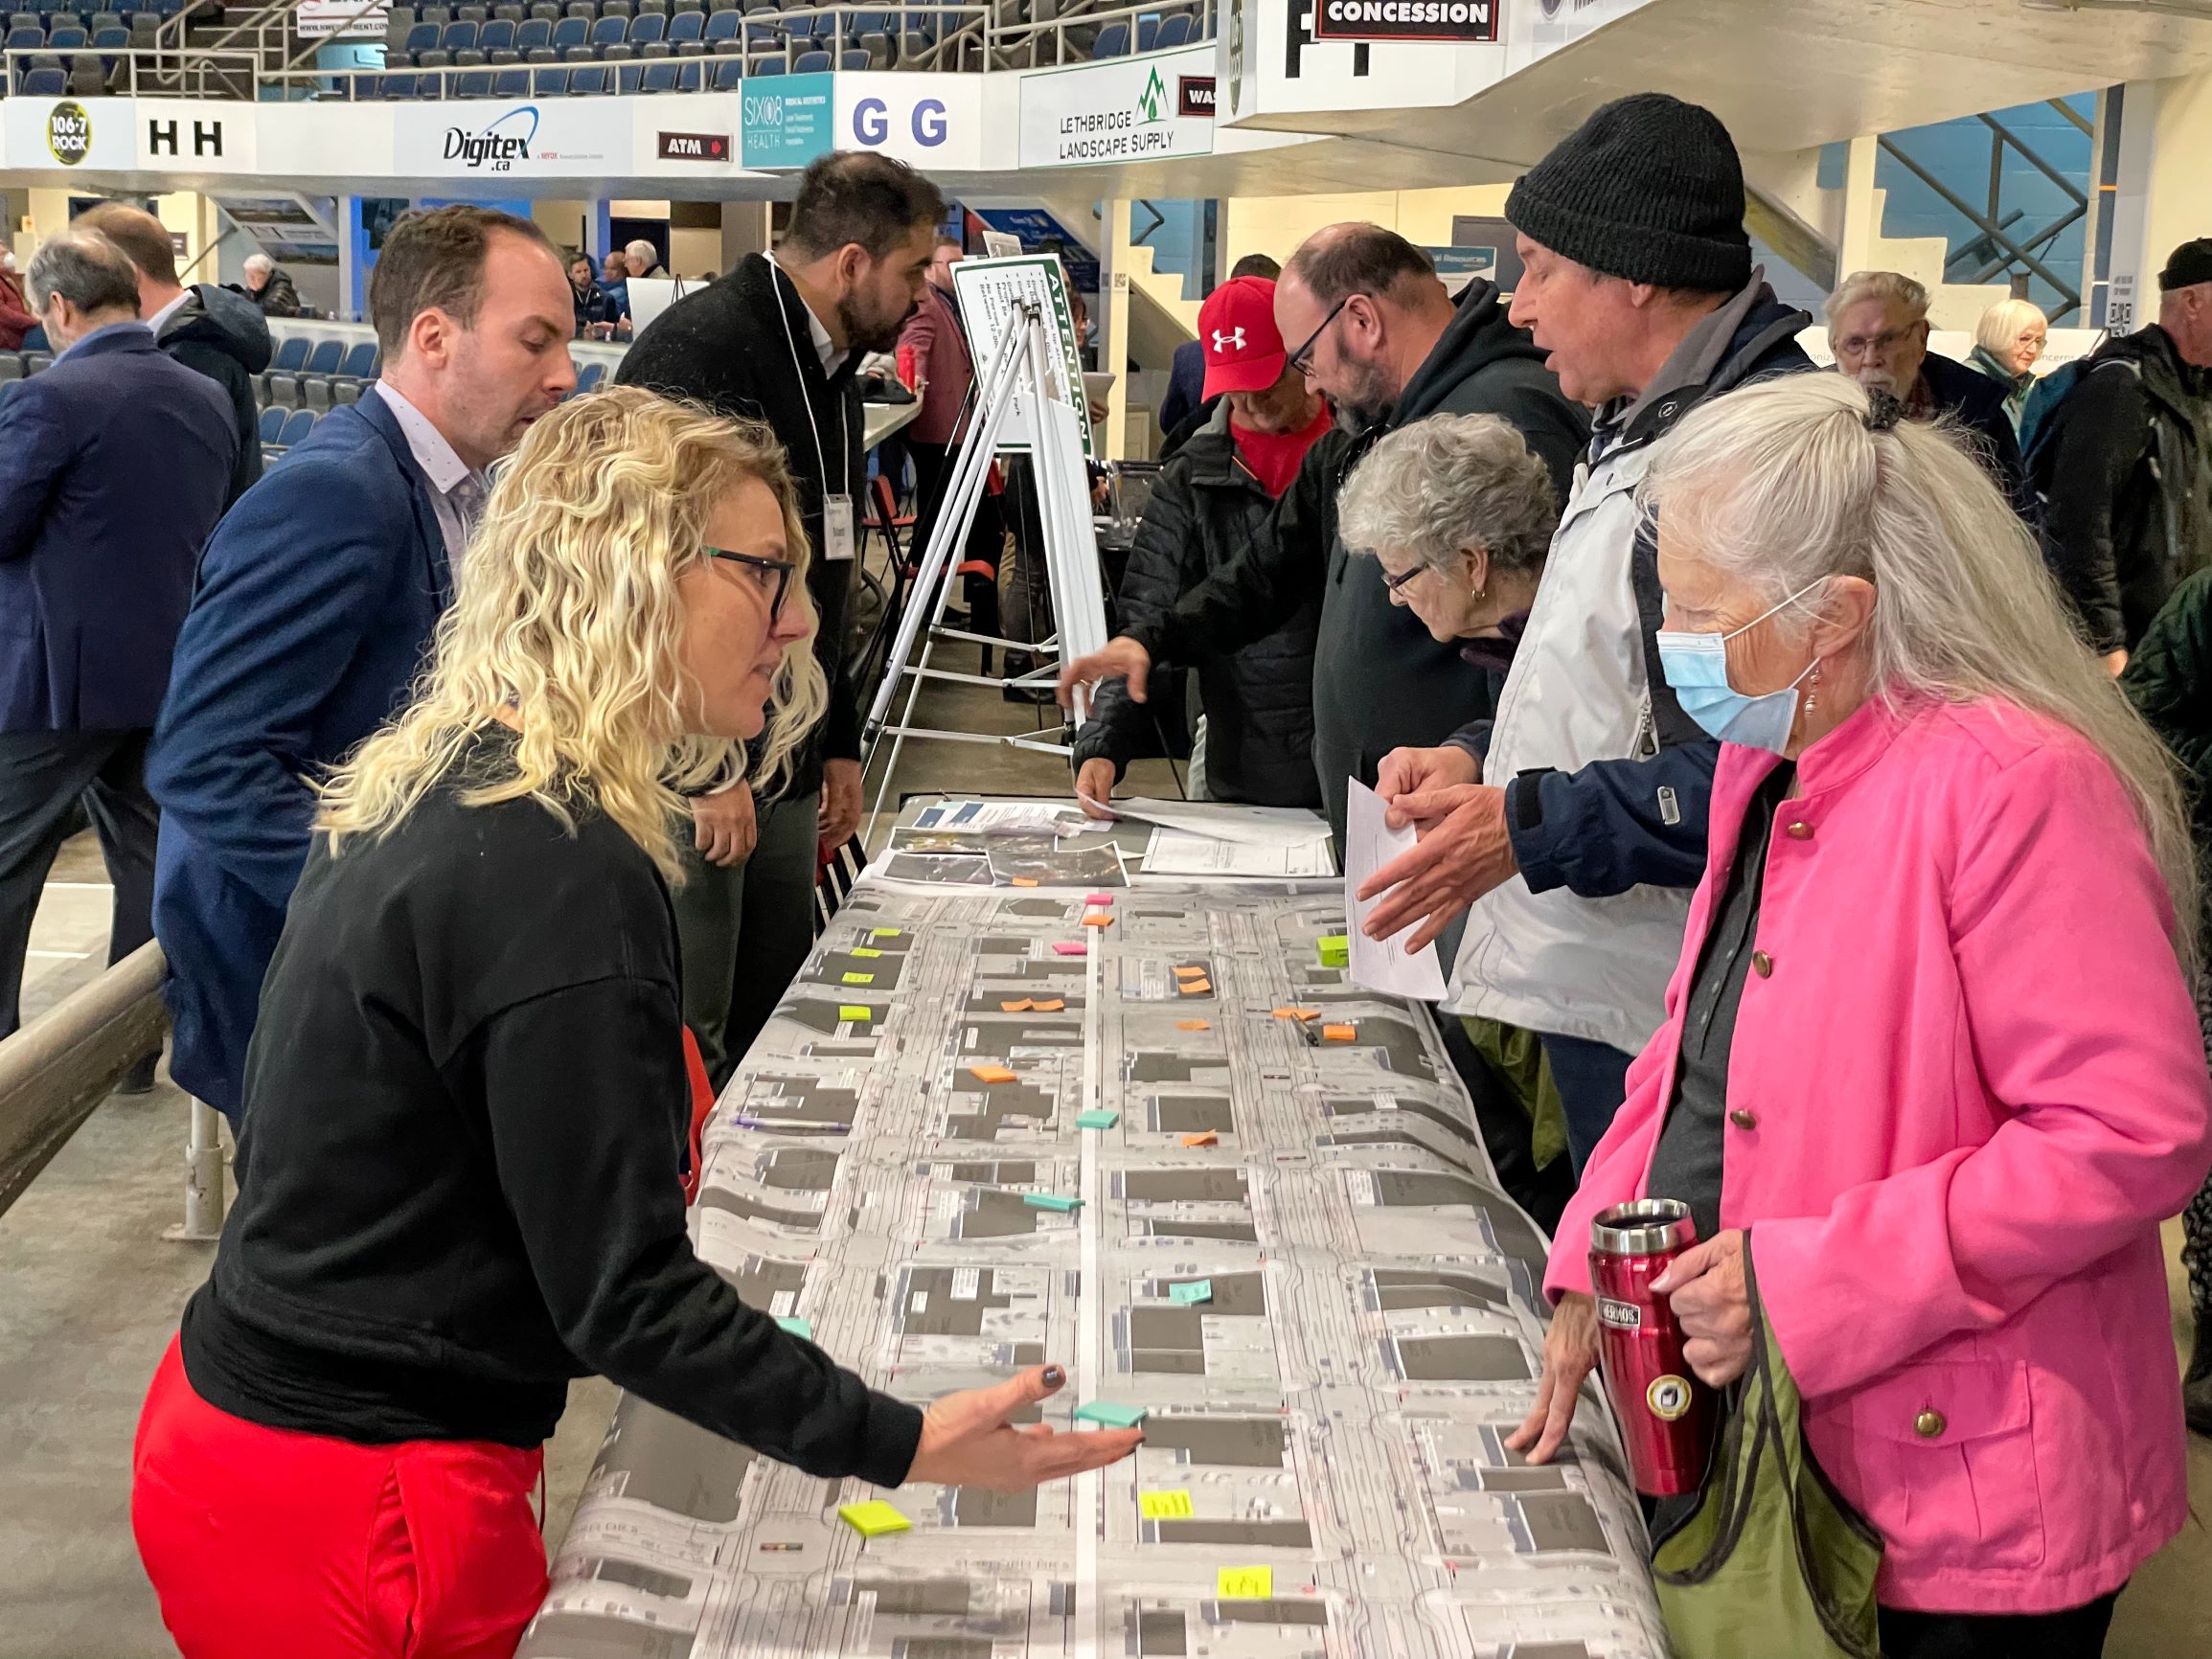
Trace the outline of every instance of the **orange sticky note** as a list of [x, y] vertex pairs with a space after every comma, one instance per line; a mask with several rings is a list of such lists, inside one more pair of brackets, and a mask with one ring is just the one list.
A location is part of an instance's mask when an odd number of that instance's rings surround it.
[[1038, 885], [1038, 879], [1016, 875], [1010, 877], [1010, 884], [1016, 887], [1034, 888]]
[[1185, 979], [1204, 977], [1207, 971], [1204, 967], [1197, 966], [1179, 966], [1173, 968], [1174, 975], [1179, 979]]
[[1030, 1006], [1037, 1011], [1045, 1012], [1062, 1011], [1065, 1007], [1064, 999], [1059, 998], [1034, 1000]]
[[1179, 988], [1184, 995], [1202, 995], [1211, 994], [1212, 988], [1209, 980], [1201, 978], [1183, 981]]
[[1186, 1019], [1176, 1021], [1176, 1029], [1188, 1032], [1200, 1032], [1210, 1030], [1210, 1023], [1204, 1019]]
[[1194, 1148], [1217, 1145], [1219, 1138], [1218, 1133], [1213, 1131], [1197, 1132], [1181, 1136], [1181, 1144], [1187, 1148]]
[[1300, 1007], [1288, 1006], [1276, 1008], [1271, 1011], [1274, 1018], [1287, 1020], [1309, 1021], [1318, 1017], [1318, 1010]]
[[987, 1083], [1002, 1083], [1016, 1080], [1016, 1073], [1004, 1066], [992, 1064], [971, 1065], [969, 1070], [977, 1080]]
[[1010, 1001], [1000, 1001], [1001, 1011], [1013, 1012], [1029, 1011], [1035, 1006], [1029, 998]]
[[1322, 1027], [1321, 1036], [1324, 1041], [1350, 1042], [1357, 1040], [1357, 1029], [1354, 1025], [1336, 1024], [1327, 1024]]
[[1103, 911], [1091, 911], [1084, 914], [1082, 919], [1082, 924], [1085, 926], [1103, 928], [1111, 924], [1114, 919], [1110, 912]]

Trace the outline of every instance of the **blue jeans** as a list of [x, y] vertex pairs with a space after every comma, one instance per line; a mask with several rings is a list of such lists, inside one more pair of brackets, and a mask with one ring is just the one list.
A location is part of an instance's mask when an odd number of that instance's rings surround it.
[[1634, 1057], [1606, 1044], [1573, 1036], [1539, 1034], [1566, 1118], [1570, 1152], [1578, 1178], [1593, 1149], [1609, 1126], [1625, 1094], [1625, 1072]]

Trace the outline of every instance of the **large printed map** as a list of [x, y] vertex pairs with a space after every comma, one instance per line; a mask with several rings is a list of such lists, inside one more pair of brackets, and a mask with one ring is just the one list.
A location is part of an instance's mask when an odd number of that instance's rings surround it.
[[[1084, 1401], [1144, 1409], [1146, 1444], [1125, 1464], [1026, 1494], [823, 1482], [747, 1452], [628, 1397], [618, 1409], [521, 1659], [1257, 1659], [1361, 1655], [1452, 1659], [1659, 1659], [1666, 1651], [1618, 1441], [1591, 1389], [1563, 1462], [1529, 1468], [1501, 1441], [1531, 1404], [1541, 1339], [1540, 1235], [1496, 1188], [1465, 1096], [1424, 1011], [1360, 991], [1321, 962], [1316, 940], [1343, 929], [1336, 884], [1143, 884], [1086, 898], [1086, 888], [931, 886], [867, 876], [847, 900], [711, 1122], [694, 1232], [702, 1256], [756, 1304], [791, 1320], [878, 1386], [918, 1402], [1052, 1358], [1072, 1376], [1042, 1413], [1060, 1425]], [[896, 1504], [911, 1530], [866, 1538], [838, 1517], [839, 1505], [877, 1498]]]

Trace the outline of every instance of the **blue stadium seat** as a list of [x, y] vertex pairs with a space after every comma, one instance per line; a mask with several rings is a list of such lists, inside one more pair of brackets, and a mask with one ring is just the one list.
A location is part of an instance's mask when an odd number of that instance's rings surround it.
[[676, 62], [673, 59], [664, 59], [642, 64], [643, 74], [639, 90], [647, 95], [676, 91]]
[[701, 11], [678, 11], [670, 19], [666, 38], [672, 44], [702, 41], [706, 17]]
[[375, 341], [362, 340], [353, 345], [346, 353], [340, 373], [357, 378], [374, 378], [378, 372], [377, 350]]
[[[702, 59], [695, 57], [679, 61], [676, 90], [685, 93], [696, 93], [704, 90], [704, 64]], [[683, 16], [690, 13], [677, 13]]]
[[744, 70], [743, 59], [737, 57], [724, 57], [718, 60], [715, 65], [712, 85], [713, 90], [719, 92], [736, 91], [740, 90]]
[[1095, 60], [1128, 55], [1129, 46], [1129, 29], [1126, 23], [1117, 22], [1102, 28], [1094, 42], [1091, 56]]
[[567, 96], [569, 89], [569, 70], [558, 67], [550, 68], [540, 67], [531, 71], [532, 97], [539, 98]]
[[411, 99], [416, 96], [416, 76], [411, 73], [389, 73], [381, 77], [380, 96], [387, 100]]
[[550, 44], [559, 51], [586, 44], [590, 23], [584, 19], [571, 15], [562, 18], [554, 25]]
[[514, 42], [516, 49], [523, 51], [548, 47], [552, 44], [553, 21], [540, 17], [533, 17], [521, 23], [516, 29]]
[[593, 64], [579, 67], [571, 71], [568, 89], [570, 96], [584, 96], [604, 93], [607, 89], [608, 72], [604, 67]]
[[843, 52], [839, 66], [842, 70], [849, 72], [868, 70], [871, 66], [872, 59], [870, 52], [863, 48], [848, 48]]
[[43, 49], [46, 43], [43, 28], [16, 26], [10, 28], [2, 44], [7, 51], [34, 51]]
[[81, 51], [88, 45], [88, 35], [82, 27], [73, 20], [65, 25], [57, 25], [48, 32], [47, 46], [51, 49], [58, 51]]
[[531, 82], [529, 70], [517, 68], [503, 68], [493, 76], [490, 96], [502, 100], [521, 100], [529, 97]]
[[273, 404], [261, 411], [259, 419], [259, 438], [262, 443], [269, 444], [279, 443], [288, 415], [285, 408]]
[[637, 49], [624, 42], [604, 46], [597, 49], [597, 56], [601, 62], [620, 62], [633, 60], [638, 56]]
[[279, 341], [274, 359], [274, 368], [278, 371], [296, 373], [307, 366], [310, 347], [308, 341], [300, 336], [291, 336]]
[[625, 61], [615, 64], [616, 75], [613, 89], [626, 96], [635, 95], [640, 92], [645, 64], [633, 61]]
[[483, 99], [492, 96], [492, 74], [488, 70], [471, 70], [461, 74], [455, 78], [454, 96], [461, 99]]
[[306, 408], [295, 409], [287, 418], [282, 430], [281, 441], [283, 445], [288, 447], [303, 442], [311, 431], [318, 417], [313, 411]]
[[442, 27], [432, 23], [419, 22], [410, 28], [404, 41], [404, 48], [410, 55], [439, 47]]
[[127, 29], [118, 26], [108, 26], [93, 32], [91, 47], [96, 51], [106, 52], [126, 50], [129, 46], [130, 36]]
[[630, 21], [627, 38], [633, 45], [658, 42], [663, 39], [669, 19], [662, 13], [642, 13]]
[[1178, 13], [1161, 21], [1154, 42], [1154, 50], [1165, 50], [1182, 47], [1190, 42], [1195, 25], [1195, 19], [1187, 13]]
[[511, 20], [493, 19], [483, 24], [478, 32], [477, 48], [486, 52], [513, 49], [515, 43], [516, 27]]
[[787, 59], [780, 56], [757, 57], [749, 60], [745, 73], [755, 78], [776, 76], [786, 74], [789, 66]]
[[627, 18], [603, 16], [592, 25], [588, 37], [590, 44], [596, 47], [626, 43], [628, 22]]
[[822, 50], [813, 50], [801, 53], [794, 61], [793, 72], [799, 74], [829, 72], [832, 66], [830, 53]]
[[781, 50], [790, 43], [792, 36], [783, 30], [768, 24], [746, 24], [744, 32], [748, 53], [771, 48]]
[[327, 375], [339, 372], [345, 352], [345, 344], [342, 340], [326, 339], [316, 343], [305, 365], [305, 373]]
[[461, 20], [445, 25], [440, 43], [442, 49], [449, 53], [475, 48], [479, 26], [472, 21]]
[[734, 10], [715, 12], [708, 17], [703, 37], [708, 42], [733, 40], [738, 37], [742, 22], [741, 14]]
[[604, 375], [604, 364], [598, 361], [591, 361], [582, 365], [577, 372], [576, 390], [579, 394], [589, 392], [597, 388]]
[[1153, 52], [1160, 20], [1156, 15], [1144, 15], [1136, 19], [1135, 51], [1140, 54]]

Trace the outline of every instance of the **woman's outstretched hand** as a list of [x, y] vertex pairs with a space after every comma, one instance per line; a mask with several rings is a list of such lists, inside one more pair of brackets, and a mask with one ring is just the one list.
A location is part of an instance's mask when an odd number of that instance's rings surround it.
[[1519, 1427], [1503, 1443], [1512, 1451], [1525, 1451], [1530, 1465], [1546, 1464], [1565, 1441], [1576, 1410], [1581, 1384], [1599, 1363], [1599, 1329], [1593, 1298], [1582, 1293], [1566, 1292], [1558, 1303], [1546, 1336], [1541, 1375], [1534, 1408]]
[[998, 1491], [1016, 1491], [1118, 1462], [1143, 1442], [1142, 1430], [1058, 1431], [1043, 1425], [1016, 1427], [1009, 1420], [1017, 1411], [1059, 1391], [1066, 1377], [1059, 1366], [1033, 1367], [998, 1385], [942, 1396], [926, 1408], [921, 1440], [906, 1478], [910, 1482], [976, 1486]]

